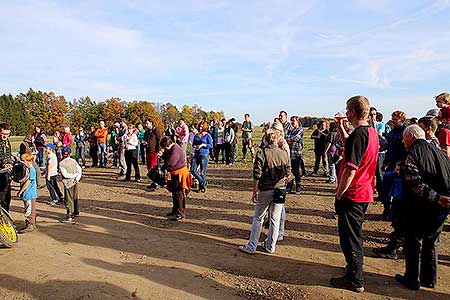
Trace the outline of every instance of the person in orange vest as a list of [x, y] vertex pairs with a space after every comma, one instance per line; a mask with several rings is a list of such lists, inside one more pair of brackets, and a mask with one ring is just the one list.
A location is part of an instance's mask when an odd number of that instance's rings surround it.
[[99, 157], [99, 167], [104, 169], [107, 165], [107, 143], [106, 143], [108, 135], [108, 130], [105, 126], [105, 125], [104, 121], [100, 121], [99, 126], [100, 124], [100, 128], [97, 129], [95, 133], [95, 137], [97, 138], [98, 149]]

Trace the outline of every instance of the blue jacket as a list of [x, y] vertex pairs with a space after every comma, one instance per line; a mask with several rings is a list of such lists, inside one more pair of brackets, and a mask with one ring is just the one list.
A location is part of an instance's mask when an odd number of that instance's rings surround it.
[[205, 144], [206, 146], [207, 147], [203, 147], [199, 150], [195, 150], [194, 156], [205, 155], [209, 155], [209, 149], [213, 148], [213, 141], [211, 135], [208, 133], [207, 133], [202, 137], [201, 138], [199, 134], [197, 134], [194, 136], [193, 145], [194, 147], [201, 144]]

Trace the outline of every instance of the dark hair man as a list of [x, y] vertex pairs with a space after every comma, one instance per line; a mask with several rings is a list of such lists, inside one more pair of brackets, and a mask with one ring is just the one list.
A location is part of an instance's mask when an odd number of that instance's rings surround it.
[[0, 126], [0, 203], [1, 207], [8, 211], [9, 211], [11, 199], [11, 186], [10, 173], [12, 169], [11, 145], [9, 139], [11, 132], [11, 128], [10, 124], [6, 123], [1, 123]]

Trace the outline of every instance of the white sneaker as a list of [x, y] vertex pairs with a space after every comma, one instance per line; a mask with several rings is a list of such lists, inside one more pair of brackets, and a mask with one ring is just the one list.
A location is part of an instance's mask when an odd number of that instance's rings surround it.
[[241, 245], [243, 246], [239, 246], [239, 249], [240, 251], [245, 253], [251, 255], [255, 254], [255, 251], [250, 251], [252, 250], [248, 249], [246, 245]]

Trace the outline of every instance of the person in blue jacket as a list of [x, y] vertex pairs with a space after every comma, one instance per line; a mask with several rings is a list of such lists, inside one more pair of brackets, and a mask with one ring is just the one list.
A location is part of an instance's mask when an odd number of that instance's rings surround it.
[[199, 184], [199, 192], [205, 193], [207, 184], [206, 176], [206, 172], [209, 158], [209, 151], [213, 146], [213, 140], [211, 136], [208, 132], [208, 125], [205, 121], [201, 121], [198, 125], [199, 131], [194, 137], [193, 142], [193, 146], [195, 150], [194, 155], [192, 159], [190, 171], [193, 176], [198, 180]]

